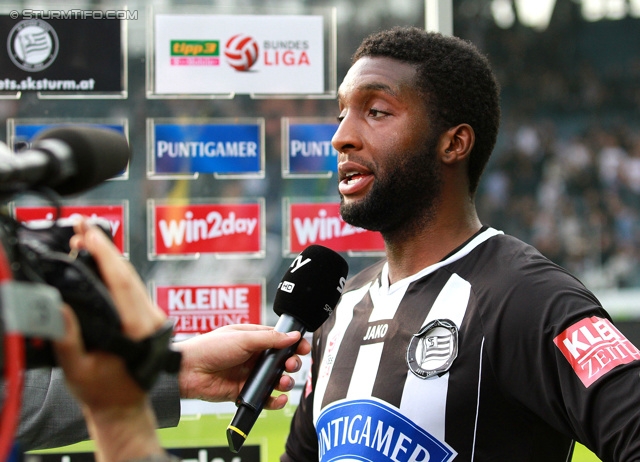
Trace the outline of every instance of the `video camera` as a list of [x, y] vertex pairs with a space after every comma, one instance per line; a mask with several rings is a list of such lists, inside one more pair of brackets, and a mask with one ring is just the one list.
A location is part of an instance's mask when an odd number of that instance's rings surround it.
[[[73, 252], [69, 246], [69, 242], [74, 233], [72, 220], [58, 219], [54, 223], [46, 222], [23, 224], [6, 215], [0, 215], [0, 241], [12, 270], [14, 281], [10, 284], [4, 284], [0, 289], [4, 319], [10, 316], [12, 326], [25, 336], [25, 368], [32, 368], [56, 365], [49, 339], [61, 338], [65, 333], [60, 310], [62, 300], [71, 306], [79, 320], [83, 340], [86, 348], [108, 350], [112, 333], [121, 331], [121, 323], [108, 291], [102, 282], [92, 257], [85, 251]], [[103, 220], [89, 220], [111, 237], [109, 225]], [[4, 366], [0, 360], [0, 370]]]
[[[76, 314], [86, 349], [110, 352], [122, 357], [131, 375], [142, 388], [149, 389], [160, 371], [177, 372], [180, 362], [180, 354], [170, 349], [171, 326], [142, 341], [133, 341], [124, 335], [117, 310], [91, 256], [85, 251], [72, 251], [69, 242], [74, 233], [72, 221], [60, 218], [61, 196], [83, 192], [123, 172], [129, 161], [130, 152], [126, 138], [115, 130], [85, 126], [60, 126], [45, 131], [36, 137], [29, 150], [14, 153], [7, 146], [0, 145], [0, 201], [7, 201], [20, 194], [34, 194], [47, 199], [57, 210], [57, 217], [51, 221], [20, 223], [9, 215], [6, 204], [0, 212], [0, 369], [4, 374], [4, 401], [0, 401], [0, 460], [4, 460], [19, 417], [23, 369], [56, 365], [51, 340], [63, 337], [65, 332], [61, 309], [62, 302], [68, 303]], [[93, 220], [111, 239], [111, 231], [107, 220]]]
[[[25, 337], [26, 367], [54, 366], [55, 362], [49, 339], [59, 338], [65, 333], [60, 312], [61, 300], [70, 305], [78, 316], [85, 345], [88, 349], [103, 349], [106, 344], [105, 333], [121, 330], [120, 321], [110, 296], [99, 276], [94, 262], [86, 252], [72, 253], [68, 243], [74, 231], [72, 221], [58, 218], [52, 221], [20, 223], [5, 212], [0, 214], [0, 244], [5, 255], [12, 281], [4, 283], [0, 288], [2, 315], [0, 319], [2, 331], [17, 331]], [[49, 200], [59, 213], [59, 196], [78, 193], [91, 188], [123, 171], [129, 160], [129, 148], [126, 138], [114, 130], [84, 126], [78, 127], [62, 126], [45, 131], [34, 140], [30, 149], [16, 153], [4, 152], [0, 156], [0, 198], [6, 200], [23, 193], [36, 194]], [[110, 229], [107, 221], [93, 220], [110, 237]], [[0, 360], [0, 370], [5, 362]]]

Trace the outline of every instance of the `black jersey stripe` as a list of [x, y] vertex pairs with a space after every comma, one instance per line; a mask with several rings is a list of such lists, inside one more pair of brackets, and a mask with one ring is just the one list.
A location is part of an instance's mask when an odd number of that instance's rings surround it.
[[323, 407], [329, 403], [345, 398], [347, 394], [352, 377], [352, 373], [358, 357], [360, 343], [364, 337], [368, 326], [368, 320], [374, 305], [368, 291], [361, 301], [356, 304], [353, 310], [353, 317], [348, 327], [339, 351], [332, 366], [331, 379], [331, 388], [327, 390], [323, 397], [322, 402]]
[[425, 278], [430, 278], [429, 288], [438, 287], [437, 290], [425, 291], [421, 289], [426, 285], [417, 281], [409, 285], [393, 320], [393, 324], [397, 330], [393, 335], [387, 336], [381, 358], [376, 381], [373, 387], [372, 395], [385, 401], [395, 406], [400, 407], [405, 381], [409, 372], [406, 357], [407, 349], [413, 335], [419, 331], [440, 291], [447, 281], [449, 276], [447, 272], [441, 271], [425, 276]]

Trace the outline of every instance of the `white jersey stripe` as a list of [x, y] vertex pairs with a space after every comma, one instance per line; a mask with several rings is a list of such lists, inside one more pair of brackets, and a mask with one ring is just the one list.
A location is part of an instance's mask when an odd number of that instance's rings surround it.
[[370, 398], [378, 371], [384, 345], [383, 341], [375, 344], [364, 345], [360, 347], [358, 355], [347, 394], [345, 398], [350, 399]]
[[[409, 373], [406, 380], [400, 406], [400, 410], [403, 414], [439, 440], [444, 441], [444, 427], [442, 426], [445, 416], [449, 374], [425, 380]], [[454, 273], [442, 289], [421, 326], [437, 319], [450, 319], [460, 329], [465, 312], [468, 305], [471, 287], [469, 283]], [[420, 401], [427, 394], [434, 403], [439, 403], [437, 407], [432, 407], [428, 413], [424, 413], [415, 403]]]
[[484, 344], [485, 340], [483, 337], [481, 345], [479, 359], [479, 367], [478, 382], [477, 395], [476, 414], [473, 439], [473, 444], [471, 458], [470, 462], [474, 462], [475, 458], [476, 440], [477, 436], [479, 411], [480, 403], [480, 396], [482, 376], [482, 359], [484, 348]]
[[322, 402], [338, 351], [345, 333], [353, 317], [353, 308], [367, 293], [371, 284], [369, 283], [359, 289], [344, 294], [341, 298], [340, 305], [345, 309], [335, 310], [336, 322], [329, 334], [322, 362], [319, 368], [319, 372], [316, 384], [314, 398], [314, 409], [313, 414], [315, 422], [320, 414]]

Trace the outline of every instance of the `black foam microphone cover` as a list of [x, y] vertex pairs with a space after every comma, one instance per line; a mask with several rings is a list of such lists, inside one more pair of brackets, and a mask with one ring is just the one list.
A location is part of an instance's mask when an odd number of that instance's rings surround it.
[[54, 190], [62, 195], [75, 194], [89, 189], [117, 175], [125, 170], [130, 158], [130, 149], [126, 137], [114, 129], [85, 126], [61, 126], [47, 129], [37, 135], [32, 144], [33, 151], [40, 149], [37, 141], [49, 139], [59, 140], [65, 143], [71, 150], [76, 173], [55, 185]]
[[[273, 309], [280, 317], [275, 327], [276, 332], [285, 332], [298, 331], [303, 334], [317, 330], [330, 315], [337, 304], [344, 288], [348, 271], [348, 264], [340, 255], [328, 248], [318, 245], [311, 245], [305, 249], [295, 258], [279, 284], [274, 301]], [[285, 362], [296, 350], [297, 344], [284, 349], [269, 349], [262, 353], [236, 400], [237, 410], [227, 430], [227, 437], [231, 452], [238, 452], [242, 446], [271, 393], [274, 389], [285, 368]]]
[[314, 332], [330, 316], [341, 295], [348, 271], [348, 265], [344, 258], [329, 248], [319, 245], [311, 245], [303, 250], [292, 263], [280, 282], [274, 299], [273, 310], [279, 316], [286, 314], [295, 318], [303, 324], [308, 332]]

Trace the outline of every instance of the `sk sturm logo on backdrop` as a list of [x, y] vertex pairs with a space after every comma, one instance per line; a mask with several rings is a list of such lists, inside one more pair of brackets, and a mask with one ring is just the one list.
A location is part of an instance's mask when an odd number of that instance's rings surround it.
[[242, 34], [238, 34], [231, 37], [227, 42], [225, 48], [225, 56], [229, 65], [235, 69], [243, 72], [247, 71], [256, 63], [259, 52], [259, 48], [257, 42], [250, 36]]
[[59, 44], [58, 37], [54, 29], [46, 22], [42, 20], [24, 20], [15, 25], [11, 30], [8, 36], [7, 45], [8, 54], [13, 63], [19, 68], [25, 71], [32, 72], [36, 72], [41, 71], [49, 67], [55, 60], [57, 56], [59, 48]]
[[218, 66], [220, 62], [219, 55], [219, 40], [170, 40], [170, 62], [172, 66]]

